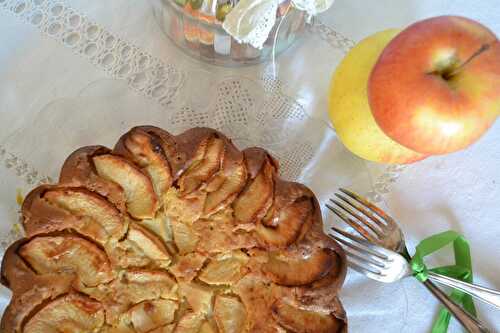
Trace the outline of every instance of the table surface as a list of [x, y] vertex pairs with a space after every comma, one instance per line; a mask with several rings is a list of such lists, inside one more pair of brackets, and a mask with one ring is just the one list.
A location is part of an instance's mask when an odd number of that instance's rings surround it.
[[[450, 229], [462, 232], [471, 244], [476, 283], [500, 290], [500, 241], [500, 123], [498, 122], [478, 142], [466, 150], [449, 155], [432, 157], [405, 168], [398, 177], [385, 182], [382, 190], [378, 191], [383, 204], [402, 225], [410, 248], [428, 235]], [[120, 82], [114, 87], [114, 77], [49, 37], [8, 10], [0, 8], [0, 174], [0, 218], [5, 221], [14, 219], [16, 212], [12, 202], [17, 188], [27, 189], [25, 170], [28, 164], [50, 166], [53, 160], [40, 162], [36, 150], [47, 141], [42, 133], [33, 143], [27, 162], [14, 168], [6, 155], [4, 143], [22, 139], [27, 130], [35, 132], [39, 121], [50, 127], [50, 122], [71, 121], [72, 115], [59, 110], [57, 119], [47, 118], [46, 104], [80, 96], [89, 96], [100, 89], [110, 89], [118, 95], [105, 97], [107, 105], [112, 105], [123, 88]], [[357, 41], [384, 28], [403, 27], [416, 20], [431, 16], [447, 14], [463, 15], [480, 21], [500, 35], [500, 1], [432, 0], [381, 0], [377, 1], [355, 0], [337, 0], [330, 11], [321, 15], [316, 25], [324, 28], [321, 36], [309, 32], [307, 37], [278, 58], [277, 69], [286, 96], [293, 98], [309, 117], [327, 126], [328, 120], [326, 109], [328, 84], [332, 73], [345, 51], [338, 41]], [[104, 1], [69, 0], [65, 3], [112, 33], [133, 44], [163, 62], [190, 73], [204, 73], [197, 76], [188, 75], [179, 98], [190, 98], [193, 103], [205, 103], [194, 99], [184, 89], [196, 83], [196, 89], [204, 89], [221, 78], [238, 77], [260, 82], [269, 65], [230, 69], [205, 65], [187, 57], [167, 41], [152, 18], [150, 4], [146, 1], [112, 0]], [[348, 313], [351, 332], [429, 332], [439, 305], [420, 284], [412, 279], [386, 285], [367, 280], [351, 270], [341, 296]], [[500, 331], [500, 318], [498, 310], [476, 302], [480, 318], [496, 331]], [[323, 197], [319, 183], [329, 184], [327, 180], [308, 177], [302, 173], [302, 179]], [[450, 252], [436, 254], [431, 260], [431, 264], [442, 265], [450, 262]], [[106, 110], [100, 110], [103, 124], [113, 124], [107, 117]], [[453, 321], [449, 332], [461, 332], [460, 327]], [[116, 126], [127, 128], [128, 124], [121, 121]], [[322, 147], [323, 154], [329, 154], [328, 147]], [[328, 224], [333, 218], [324, 212]], [[127, 107], [128, 100], [119, 106]], [[81, 124], [86, 129], [90, 124]]]

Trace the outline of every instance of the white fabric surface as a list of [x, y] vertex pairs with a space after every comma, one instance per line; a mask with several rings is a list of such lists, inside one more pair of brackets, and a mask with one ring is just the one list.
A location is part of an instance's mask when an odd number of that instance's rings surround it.
[[[380, 167], [358, 160], [345, 151], [327, 125], [326, 94], [331, 74], [349, 44], [381, 29], [406, 25], [420, 18], [442, 14], [461, 14], [482, 21], [500, 35], [499, 1], [459, 1], [337, 0], [330, 11], [321, 15], [321, 34], [310, 35], [278, 58], [279, 82], [260, 79], [270, 68], [266, 65], [235, 69], [208, 66], [188, 58], [165, 39], [153, 18], [149, 4], [145, 1], [113, 0], [103, 1], [73, 0], [66, 3], [112, 33], [137, 46], [163, 63], [174, 65], [174, 73], [186, 73], [180, 86], [170, 104], [137, 94], [128, 81], [114, 79], [115, 75], [105, 73], [102, 68], [5, 10], [0, 9], [0, 202], [1, 232], [6, 234], [17, 217], [17, 208], [14, 201], [16, 190], [21, 189], [25, 194], [32, 186], [31, 182], [47, 176], [55, 177], [63, 157], [78, 145], [101, 143], [111, 145], [119, 133], [136, 124], [151, 122], [169, 128], [180, 129], [194, 122], [241, 130], [240, 145], [263, 142], [283, 154], [286, 146], [303, 149], [284, 153], [285, 168], [295, 177], [311, 186], [323, 202], [340, 184], [365, 192], [372, 186], [377, 193], [387, 193], [381, 197], [392, 215], [402, 223], [410, 248], [427, 235], [451, 228], [461, 232], [471, 241], [477, 283], [500, 289], [499, 241], [500, 227], [500, 122], [496, 124], [477, 144], [462, 152], [428, 159], [406, 168], [397, 180], [398, 169], [390, 169], [381, 180]], [[399, 283], [384, 285], [367, 280], [350, 271], [341, 297], [347, 309], [351, 332], [428, 332], [437, 311], [437, 302], [415, 281], [408, 279]], [[285, 108], [286, 114], [269, 125], [277, 136], [266, 141], [267, 132], [253, 133], [262, 118], [270, 115], [257, 113], [271, 107], [273, 117]], [[500, 330], [500, 312], [476, 302], [480, 316], [495, 332]], [[252, 140], [245, 141], [245, 129], [224, 123], [233, 114], [248, 115]], [[449, 254], [439, 254], [431, 262], [442, 265], [449, 262]], [[237, 91], [250, 93], [229, 99], [224, 93]], [[449, 332], [462, 331], [455, 322]], [[325, 212], [325, 221], [333, 224], [333, 218]], [[301, 146], [299, 142], [308, 142], [315, 147]], [[273, 94], [277, 86], [281, 93]]]

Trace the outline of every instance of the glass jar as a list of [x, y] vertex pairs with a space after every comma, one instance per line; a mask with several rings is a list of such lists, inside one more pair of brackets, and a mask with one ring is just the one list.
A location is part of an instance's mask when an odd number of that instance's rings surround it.
[[[239, 43], [223, 29], [219, 14], [209, 15], [204, 8], [207, 0], [154, 0], [155, 16], [165, 34], [179, 47], [188, 54], [196, 58], [213, 64], [225, 66], [239, 66], [260, 63], [269, 59], [272, 55], [274, 42], [276, 38], [275, 53], [279, 54], [285, 50], [296, 40], [301, 36], [305, 29], [306, 20], [305, 14], [291, 6], [290, 0], [282, 0], [278, 8], [276, 22], [261, 50], [245, 43]], [[197, 2], [202, 5], [197, 6]], [[281, 26], [277, 29], [281, 21]]]

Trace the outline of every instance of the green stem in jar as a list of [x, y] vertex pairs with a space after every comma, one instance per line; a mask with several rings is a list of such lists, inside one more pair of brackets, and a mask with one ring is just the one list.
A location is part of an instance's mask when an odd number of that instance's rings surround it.
[[217, 6], [216, 15], [217, 20], [223, 22], [227, 14], [232, 10], [232, 6], [231, 3], [228, 2]]
[[188, 0], [174, 0], [175, 3], [180, 6], [183, 7], [186, 5], [187, 1]]
[[191, 4], [192, 9], [196, 10], [200, 9], [202, 5], [204, 0], [189, 0], [190, 6]]

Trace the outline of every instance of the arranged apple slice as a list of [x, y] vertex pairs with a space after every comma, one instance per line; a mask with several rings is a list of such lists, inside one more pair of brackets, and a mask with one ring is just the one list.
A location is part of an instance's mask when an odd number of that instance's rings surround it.
[[[251, 181], [235, 201], [233, 206], [236, 219], [241, 223], [255, 223], [264, 217], [272, 204], [273, 200], [274, 187], [273, 178], [276, 171], [270, 160], [266, 159], [255, 177], [252, 177], [252, 173], [250, 171]], [[248, 165], [248, 170], [251, 171], [252, 167]]]
[[163, 242], [156, 235], [145, 228], [136, 223], [132, 223], [129, 228], [127, 239], [133, 242], [142, 250], [145, 255], [155, 261], [168, 265], [171, 260], [170, 256]]
[[[199, 152], [196, 153], [195, 158], [191, 165], [181, 176], [178, 181], [179, 188], [182, 195], [188, 194], [200, 188], [205, 183], [220, 169], [225, 145], [223, 140], [218, 138], [213, 137], [208, 139], [205, 147], [205, 141], [203, 141], [199, 148]], [[200, 160], [199, 158], [202, 154], [204, 152], [203, 156]]]
[[179, 282], [179, 294], [183, 297], [185, 297], [190, 307], [195, 313], [199, 313], [205, 315], [209, 315], [212, 311], [212, 302], [214, 294], [214, 290], [207, 287], [199, 284], [193, 283]]
[[64, 163], [60, 173], [59, 184], [71, 187], [85, 187], [91, 191], [96, 192], [107, 199], [112, 203], [122, 212], [126, 212], [126, 198], [125, 193], [121, 186], [114, 182], [103, 178], [98, 175], [93, 161], [93, 157], [109, 154], [111, 152], [108, 148], [101, 146], [88, 146], [78, 149], [69, 156]]
[[216, 324], [212, 324], [211, 322], [206, 320], [206, 321], [203, 322], [198, 333], [218, 333], [218, 331], [216, 327]]
[[271, 313], [271, 308], [277, 298], [283, 298], [279, 288], [271, 284], [262, 276], [250, 273], [246, 275], [234, 285], [232, 289], [240, 298], [244, 305], [247, 317], [245, 325], [248, 332], [271, 333], [280, 332], [277, 328], [278, 326]]
[[150, 179], [135, 166], [130, 162], [123, 158], [118, 156], [108, 154], [96, 156], [93, 159], [97, 172], [100, 176], [107, 180], [113, 181], [121, 186], [125, 192], [127, 208], [132, 217], [139, 219], [154, 218], [158, 205], [158, 201]]
[[[127, 227], [124, 218], [114, 206], [99, 196], [84, 189], [63, 188], [47, 191], [43, 197], [50, 202], [68, 211], [79, 218], [80, 223], [70, 227], [80, 231], [85, 235], [92, 236], [92, 230], [102, 227], [106, 234], [106, 239], [118, 239], [122, 237], [125, 232]], [[103, 243], [104, 239], [98, 238], [93, 238]]]
[[207, 199], [205, 203], [204, 212], [204, 216], [209, 216], [223, 209], [232, 203], [245, 186], [247, 177], [247, 171], [244, 159], [244, 154], [239, 151], [230, 141], [225, 141], [225, 149], [223, 157], [222, 166], [221, 170], [210, 180], [205, 189], [208, 193]]
[[137, 223], [133, 222], [130, 225], [126, 239], [117, 244], [113, 244], [106, 249], [111, 255], [111, 260], [116, 264], [122, 267], [143, 267], [148, 265], [166, 268], [170, 265], [171, 257], [165, 245], [157, 235]]
[[338, 290], [342, 284], [346, 273], [345, 272], [346, 268], [341, 265], [332, 267], [334, 268], [324, 277], [308, 285], [299, 286], [294, 288], [294, 294], [296, 298], [300, 303], [300, 307], [304, 310], [308, 310], [332, 313], [334, 313], [339, 316], [345, 313], [337, 297]]
[[156, 193], [159, 198], [163, 198], [167, 191], [172, 186], [173, 178], [170, 166], [162, 144], [162, 140], [155, 135], [147, 132], [142, 127], [136, 127], [121, 137], [114, 149], [114, 153], [123, 156], [132, 161], [142, 169], [151, 179]]
[[[173, 333], [175, 329], [176, 325], [177, 324], [169, 324], [171, 325], [166, 325], [155, 329], [148, 332], [149, 333]], [[112, 332], [115, 333], [123, 333], [121, 332]], [[123, 332], [126, 333], [128, 332]], [[133, 333], [135, 333], [134, 331]]]
[[86, 333], [99, 331], [104, 324], [104, 312], [100, 303], [95, 301], [88, 297], [77, 294], [70, 294], [52, 301], [31, 317], [24, 326], [23, 332], [28, 333], [54, 333], [63, 332]]
[[[201, 182], [198, 180], [193, 178], [189, 179], [191, 172], [191, 176], [196, 176], [196, 170], [198, 166], [202, 163], [207, 153], [208, 146], [210, 141], [210, 136], [206, 136], [198, 142], [197, 147], [195, 142], [192, 143], [192, 149], [195, 149], [190, 158], [185, 161], [185, 165], [178, 171], [180, 174], [177, 180], [177, 184], [182, 195], [187, 194], [197, 189], [197, 185], [201, 185]], [[211, 176], [205, 174], [204, 177], [208, 180]], [[213, 155], [210, 156], [213, 158]]]
[[44, 185], [38, 187], [29, 193], [25, 199], [22, 206], [23, 226], [28, 237], [36, 235], [69, 229], [91, 238], [103, 245], [111, 239], [117, 239], [122, 237], [126, 230], [127, 225], [124, 218], [118, 210], [104, 198], [97, 194], [82, 188], [70, 188], [55, 186]]
[[133, 306], [127, 313], [128, 319], [137, 333], [145, 333], [174, 322], [175, 314], [178, 308], [178, 303], [171, 300], [158, 299], [156, 300], [150, 300], [142, 302]]
[[[226, 181], [226, 177], [224, 174], [223, 170], [219, 170], [219, 172], [214, 175], [206, 184], [204, 188], [205, 191], [209, 193], [214, 192], [221, 188], [221, 187], [224, 183]], [[223, 161], [227, 161], [227, 149], [226, 147], [226, 152], [223, 157]]]
[[75, 277], [74, 272], [66, 272], [52, 273], [41, 275], [36, 274], [24, 259], [19, 254], [19, 249], [26, 243], [27, 239], [21, 239], [8, 247], [3, 258], [2, 262], [1, 283], [12, 291], [12, 297], [10, 302], [4, 312], [0, 326], [1, 332], [21, 332], [23, 325], [31, 315], [49, 299], [55, 299], [67, 293], [71, 290]]
[[208, 193], [204, 209], [204, 215], [209, 216], [223, 209], [232, 203], [245, 186], [247, 177], [247, 170], [242, 160], [241, 163], [223, 170], [225, 175], [224, 180], [217, 190]]
[[153, 219], [146, 219], [139, 222], [140, 224], [157, 235], [162, 239], [165, 244], [171, 244], [173, 241], [173, 233], [170, 218], [166, 216], [163, 212], [159, 212]]
[[176, 262], [170, 268], [169, 266], [169, 271], [179, 280], [188, 282], [194, 279], [203, 266], [207, 258], [203, 255], [195, 252], [196, 253], [191, 253], [178, 257]]
[[151, 137], [155, 152], [161, 147], [163, 154], [166, 158], [170, 167], [170, 171], [172, 176], [172, 180], [175, 181], [185, 167], [187, 161], [191, 156], [188, 149], [184, 146], [181, 136], [175, 136], [164, 130], [158, 127], [146, 125], [148, 126], [139, 126], [132, 129], [144, 132]]
[[180, 320], [179, 321], [174, 331], [174, 333], [199, 333], [199, 331], [204, 320], [204, 317], [200, 314], [193, 312], [189, 312], [185, 314], [184, 314]]
[[227, 253], [220, 254], [211, 260], [201, 272], [198, 277], [200, 281], [213, 285], [217, 285], [232, 284], [238, 281], [246, 272], [245, 267], [249, 260], [248, 256], [240, 250]]
[[34, 238], [20, 248], [19, 253], [30, 265], [38, 274], [73, 271], [77, 274], [79, 280], [86, 286], [94, 286], [111, 281], [114, 277], [109, 261], [105, 253], [94, 244], [82, 238], [74, 236], [39, 236]]
[[246, 331], [246, 311], [245, 307], [236, 297], [220, 295], [216, 297], [214, 307], [214, 316], [218, 327], [221, 332], [228, 333], [238, 333]]
[[268, 227], [263, 224], [258, 224], [256, 230], [257, 233], [264, 244], [278, 246], [287, 246], [293, 243], [298, 239], [305, 224], [308, 221], [313, 209], [312, 201], [307, 197], [303, 197], [287, 206], [280, 209], [275, 209], [274, 218], [275, 227]]
[[145, 269], [129, 269], [120, 272], [118, 278], [106, 285], [91, 289], [90, 288], [83, 291], [91, 297], [102, 302], [105, 308], [106, 314], [106, 322], [113, 326], [126, 324], [126, 319], [124, 322], [122, 315], [126, 313], [131, 307], [142, 302], [147, 301], [161, 299], [178, 301], [177, 284], [174, 278], [164, 271]]
[[164, 207], [166, 215], [170, 217], [173, 220], [177, 220], [184, 223], [191, 224], [196, 221], [202, 216], [207, 194], [208, 193], [198, 191], [190, 195], [182, 196], [176, 188], [172, 187], [167, 193], [164, 202]]
[[282, 327], [293, 332], [300, 333], [307, 333], [311, 332], [318, 333], [337, 333], [344, 332], [345, 326], [346, 326], [344, 321], [337, 318], [333, 315], [309, 311], [305, 311], [290, 305], [279, 299], [272, 307], [273, 316]]
[[262, 268], [265, 274], [276, 284], [287, 286], [297, 286], [309, 284], [326, 276], [334, 266], [338, 264], [337, 259], [338, 258], [332, 250], [324, 248], [306, 248], [304, 249], [297, 249], [293, 251], [273, 252], [269, 253], [269, 259], [267, 263], [263, 264]]
[[192, 252], [195, 250], [199, 240], [199, 238], [192, 228], [185, 223], [172, 219], [171, 222], [173, 238], [176, 246], [178, 250], [181, 255]]
[[133, 328], [131, 323], [127, 322], [123, 320], [114, 326], [110, 326], [106, 324], [103, 328], [99, 333], [137, 333]]
[[116, 296], [122, 297], [123, 300], [128, 300], [132, 305], [146, 300], [161, 298], [166, 299], [177, 300], [177, 282], [169, 274], [163, 271], [159, 271], [143, 269], [129, 269], [122, 275], [120, 280], [113, 281]]

